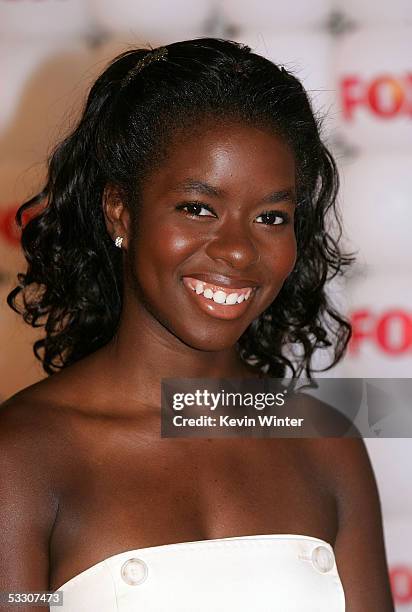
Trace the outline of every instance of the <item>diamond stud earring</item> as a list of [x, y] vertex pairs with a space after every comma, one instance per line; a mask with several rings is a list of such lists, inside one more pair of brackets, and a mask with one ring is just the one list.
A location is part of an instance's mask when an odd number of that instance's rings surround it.
[[122, 246], [123, 237], [119, 236], [118, 235], [115, 239], [115, 246], [119, 248], [123, 247]]

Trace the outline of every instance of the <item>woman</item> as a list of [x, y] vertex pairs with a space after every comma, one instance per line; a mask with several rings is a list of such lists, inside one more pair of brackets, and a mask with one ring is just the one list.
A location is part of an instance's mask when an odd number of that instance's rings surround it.
[[306, 94], [297, 78], [239, 44], [219, 39], [196, 39], [153, 50], [131, 50], [116, 58], [92, 87], [80, 125], [54, 152], [45, 189], [20, 209], [34, 208], [36, 215], [23, 227], [22, 242], [29, 267], [7, 300], [32, 325], [45, 325], [46, 334], [34, 347], [50, 377], [18, 393], [2, 406], [2, 523], [3, 591], [63, 591], [64, 612], [131, 610], [205, 611], [220, 610], [355, 612], [393, 611], [387, 572], [378, 494], [365, 446], [359, 439], [173, 439], [160, 437], [160, 386], [162, 378], [234, 378], [312, 374], [311, 360], [316, 347], [333, 347], [335, 364], [342, 356], [350, 335], [350, 326], [328, 301], [324, 283], [350, 263], [328, 231], [327, 211], [336, 220], [335, 201], [338, 183], [335, 163], [322, 141]]

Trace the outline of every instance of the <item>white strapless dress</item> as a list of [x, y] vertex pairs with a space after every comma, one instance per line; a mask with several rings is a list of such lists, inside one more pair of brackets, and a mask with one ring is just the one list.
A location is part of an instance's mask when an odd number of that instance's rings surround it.
[[234, 537], [157, 546], [126, 551], [108, 558], [83, 571], [57, 589], [63, 593], [63, 606], [50, 606], [53, 610], [65, 612], [294, 612], [345, 612], [344, 590], [338, 573], [332, 546], [325, 541], [311, 536], [287, 534]]

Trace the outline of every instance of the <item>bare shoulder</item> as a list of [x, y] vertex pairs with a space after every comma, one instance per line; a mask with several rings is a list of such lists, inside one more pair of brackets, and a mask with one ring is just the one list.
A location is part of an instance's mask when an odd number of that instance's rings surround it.
[[1, 590], [47, 590], [49, 563], [48, 553], [49, 541], [59, 508], [60, 491], [67, 473], [67, 454], [64, 441], [65, 432], [63, 415], [46, 402], [42, 402], [39, 397], [28, 389], [8, 399], [0, 405], [0, 523], [7, 527], [1, 530], [0, 539], [0, 559], [2, 567], [6, 568], [0, 579]]
[[56, 398], [48, 391], [49, 387], [47, 379], [21, 390], [0, 404], [0, 434], [2, 442], [6, 442], [9, 436], [30, 442], [35, 443], [36, 439], [45, 443], [52, 438], [55, 431], [67, 415], [67, 411], [62, 410]]
[[20, 466], [27, 474], [37, 472], [42, 473], [44, 480], [48, 476], [50, 480], [50, 487], [57, 486], [65, 473], [63, 469], [68, 467], [70, 463], [68, 459], [76, 442], [72, 434], [75, 430], [76, 412], [64, 399], [64, 385], [52, 385], [47, 378], [20, 391], [0, 404], [0, 455], [3, 461], [13, 461], [16, 469]]
[[336, 563], [344, 589], [347, 612], [363, 612], [367, 610], [379, 610], [383, 612], [390, 612], [394, 610], [387, 563], [380, 498], [374, 472], [364, 440], [359, 438], [320, 438], [307, 441], [312, 458], [321, 466], [334, 492], [338, 517], [338, 529], [335, 545]]
[[356, 518], [357, 528], [361, 528], [363, 520], [365, 530], [374, 528], [381, 531], [381, 513], [379, 493], [373, 467], [364, 440], [359, 438], [327, 438], [320, 440], [318, 444], [313, 446], [313, 452], [322, 457], [322, 464], [327, 467], [334, 489], [340, 520], [340, 529], [344, 528], [351, 520]]
[[[59, 488], [60, 480], [63, 475], [65, 439], [67, 435], [67, 428], [65, 424], [68, 416], [52, 405], [34, 396], [27, 390], [8, 399], [0, 405], [0, 463], [3, 476], [6, 472], [10, 479], [8, 484], [11, 488], [20, 482], [23, 495], [24, 481], [28, 484], [30, 480], [37, 483], [42, 499], [55, 497]], [[3, 478], [3, 486], [8, 485]]]
[[367, 456], [366, 449], [360, 434], [357, 429], [348, 417], [335, 407], [316, 397], [306, 393], [298, 393], [292, 397], [292, 407], [293, 415], [304, 417], [305, 427], [303, 431], [302, 446], [305, 456], [312, 464], [318, 468], [319, 474], [323, 479], [332, 481], [334, 488], [338, 486], [345, 465], [364, 460]]
[[322, 466], [333, 485], [337, 501], [348, 503], [354, 498], [352, 494], [358, 489], [365, 491], [365, 487], [372, 492], [377, 493], [375, 477], [366, 446], [364, 441], [361, 437], [339, 438], [312, 438], [306, 440], [306, 446], [316, 464]]
[[53, 428], [63, 427], [72, 418], [80, 414], [83, 407], [94, 404], [90, 400], [97, 395], [98, 384], [96, 378], [96, 369], [91, 367], [94, 356], [90, 356], [43, 379], [19, 391], [0, 405], [0, 422], [5, 426], [20, 423], [26, 432], [29, 427], [39, 427], [39, 433], [52, 435]]
[[374, 472], [364, 440], [360, 438], [326, 438], [312, 441], [312, 452], [317, 455], [322, 464], [327, 471], [334, 490], [339, 521], [335, 546], [336, 562], [345, 592], [346, 608], [347, 612], [363, 612], [367, 610], [379, 610], [383, 612], [394, 612], [386, 554], [380, 498]]

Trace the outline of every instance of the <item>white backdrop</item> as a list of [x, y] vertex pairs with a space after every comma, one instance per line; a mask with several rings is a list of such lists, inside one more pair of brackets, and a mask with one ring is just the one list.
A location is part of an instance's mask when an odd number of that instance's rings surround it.
[[[348, 282], [331, 287], [354, 324], [354, 338], [345, 360], [328, 376], [411, 377], [412, 368], [412, 207], [410, 184], [412, 164], [412, 8], [411, 0], [320, 0], [285, 2], [278, 0], [154, 0], [149, 3], [135, 0], [0, 0], [0, 300], [0, 339], [3, 349], [0, 356], [0, 400], [43, 376], [30, 348], [35, 337], [3, 303], [22, 261], [12, 217], [18, 204], [40, 184], [45, 160], [52, 145], [74, 122], [88, 86], [112, 56], [129, 45], [159, 44], [205, 35], [220, 36], [246, 42], [258, 52], [293, 71], [304, 82], [318, 114], [326, 115], [324, 137], [337, 158], [343, 183], [339, 199], [346, 229], [345, 240], [349, 248], [358, 250], [358, 261]], [[392, 585], [398, 612], [412, 612], [412, 489], [410, 482], [412, 451], [409, 439], [367, 440], [381, 493]]]

